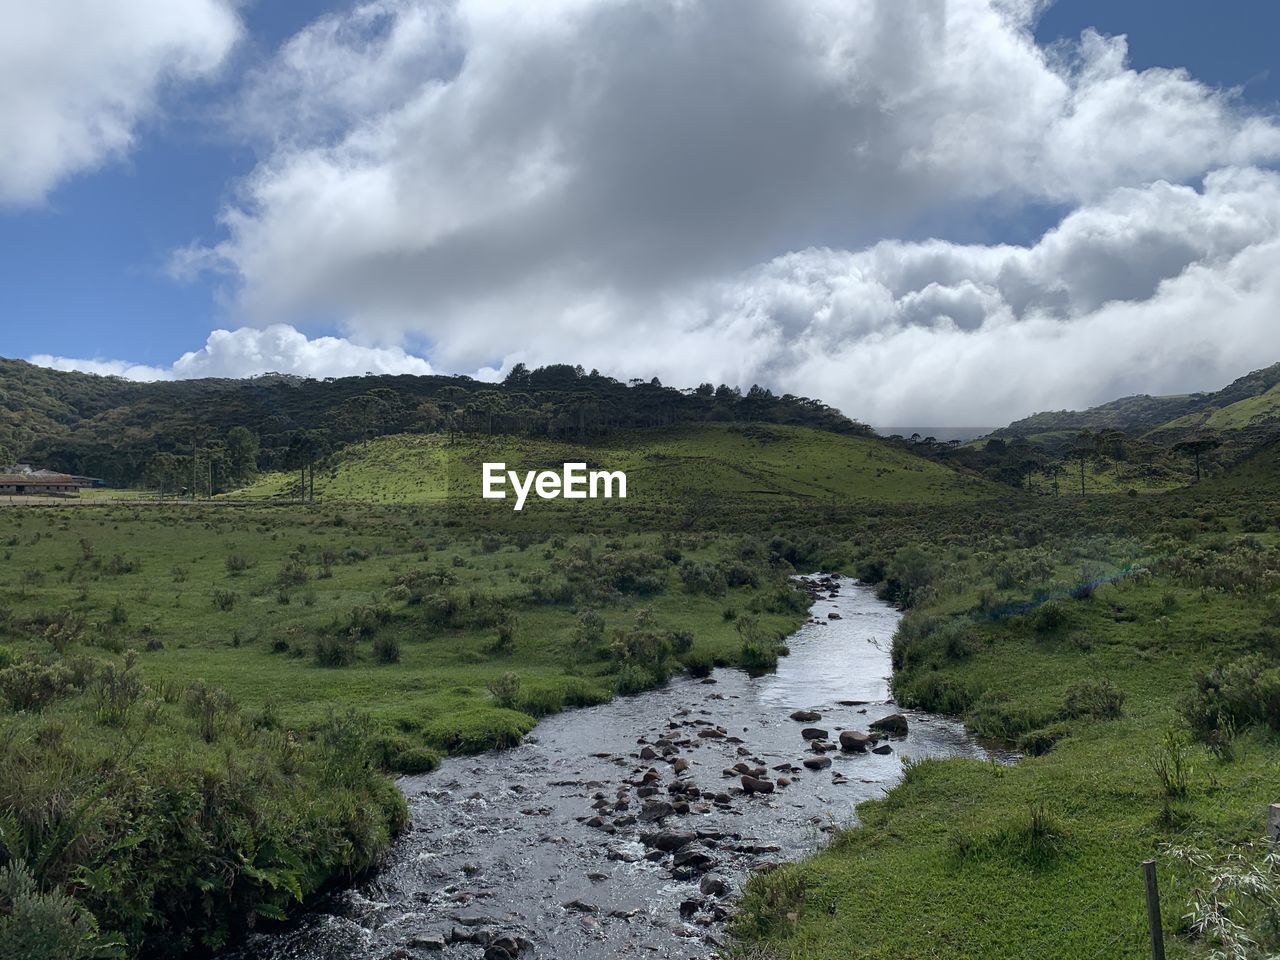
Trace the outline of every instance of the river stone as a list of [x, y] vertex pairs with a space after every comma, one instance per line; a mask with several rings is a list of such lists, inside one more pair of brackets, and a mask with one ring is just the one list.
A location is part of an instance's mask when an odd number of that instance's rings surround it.
[[653, 822], [658, 821], [673, 813], [672, 805], [664, 801], [646, 803], [640, 811], [637, 818], [642, 822]]
[[881, 743], [872, 748], [873, 753], [882, 755], [892, 753], [892, 747], [887, 743]]
[[804, 739], [809, 741], [816, 740], [826, 740], [829, 736], [829, 732], [825, 729], [814, 727], [809, 727], [802, 729], [801, 734]]
[[816, 757], [806, 758], [802, 761], [804, 766], [811, 770], [820, 770], [831, 766], [831, 760], [825, 756], [818, 756]]
[[640, 838], [645, 845], [661, 851], [672, 852], [677, 850], [694, 841], [695, 833], [684, 831], [658, 831], [642, 834]]
[[675, 854], [673, 863], [677, 867], [683, 867], [698, 870], [702, 870], [715, 865], [715, 860], [706, 849], [696, 846], [689, 846], [680, 850]]
[[410, 948], [422, 951], [443, 951], [446, 947], [446, 942], [443, 936], [435, 935], [420, 935], [412, 938], [407, 942]]
[[771, 793], [775, 790], [775, 785], [772, 781], [745, 774], [741, 777], [741, 781], [744, 792], [749, 794], [758, 793]]
[[791, 720], [799, 722], [812, 723], [821, 720], [821, 714], [810, 710], [797, 710], [790, 715]]
[[719, 877], [711, 875], [706, 875], [701, 879], [699, 887], [701, 893], [708, 896], [723, 897], [728, 891], [728, 886], [725, 880]]
[[866, 752], [873, 741], [869, 735], [858, 731], [848, 730], [841, 732], [839, 739], [841, 749], [846, 752]]
[[908, 724], [906, 718], [900, 713], [894, 713], [872, 722], [869, 727], [874, 731], [882, 732], [892, 736], [905, 737], [908, 733]]

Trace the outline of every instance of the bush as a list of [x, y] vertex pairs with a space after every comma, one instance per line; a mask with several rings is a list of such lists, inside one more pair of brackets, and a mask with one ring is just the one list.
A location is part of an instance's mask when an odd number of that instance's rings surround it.
[[1048, 635], [1057, 633], [1068, 622], [1068, 614], [1064, 605], [1058, 601], [1050, 600], [1040, 605], [1033, 614], [1032, 621], [1033, 629], [1039, 634]]
[[904, 691], [900, 695], [904, 705], [931, 712], [958, 716], [967, 712], [973, 704], [974, 697], [970, 689], [964, 684], [953, 677], [933, 672], [929, 672], [906, 683]]
[[0, 956], [9, 960], [81, 960], [117, 954], [118, 941], [100, 936], [95, 919], [73, 899], [56, 889], [44, 893], [24, 861], [12, 861], [0, 867]]
[[1192, 771], [1189, 753], [1189, 746], [1183, 737], [1174, 730], [1168, 730], [1151, 756], [1152, 769], [1161, 785], [1166, 799], [1183, 799], [1189, 794]]
[[0, 693], [11, 710], [38, 711], [48, 704], [75, 691], [77, 686], [73, 674], [61, 664], [47, 666], [31, 661], [24, 661], [0, 671]]
[[1274, 730], [1280, 730], [1280, 669], [1262, 655], [1251, 655], [1218, 667], [1198, 679], [1195, 692], [1184, 702], [1183, 713], [1198, 739], [1209, 741], [1223, 729], [1241, 730], [1255, 723], [1262, 723]]
[[439, 766], [440, 758], [438, 754], [426, 747], [412, 743], [408, 738], [400, 735], [385, 735], [372, 740], [372, 748], [378, 766], [390, 772], [411, 775], [429, 772]]
[[686, 558], [678, 565], [678, 573], [687, 592], [715, 597], [723, 596], [728, 586], [727, 580], [720, 568], [712, 564]]
[[389, 636], [377, 636], [373, 642], [373, 654], [379, 662], [388, 664], [399, 662], [401, 655], [401, 648], [398, 640]]
[[574, 630], [574, 641], [579, 647], [588, 648], [594, 647], [603, 640], [606, 622], [602, 614], [594, 610], [585, 610], [578, 615]]
[[222, 612], [228, 612], [232, 610], [239, 598], [237, 593], [220, 588], [216, 588], [213, 592], [212, 597], [214, 608]]
[[497, 678], [490, 681], [485, 685], [500, 707], [512, 708], [520, 692], [521, 680], [518, 674], [509, 671]]
[[1106, 677], [1101, 680], [1088, 680], [1075, 684], [1068, 688], [1064, 696], [1063, 714], [1068, 717], [1076, 718], [1088, 716], [1097, 719], [1116, 719], [1122, 716], [1125, 694], [1120, 690]]
[[313, 649], [313, 656], [317, 664], [324, 667], [335, 668], [350, 666], [356, 661], [356, 649], [354, 639], [349, 636], [341, 635], [322, 634], [315, 639]]
[[680, 659], [690, 676], [697, 678], [708, 677], [714, 668], [714, 659], [710, 654], [704, 651], [690, 651]]
[[735, 624], [741, 639], [740, 666], [749, 673], [762, 673], [776, 668], [779, 657], [787, 652], [785, 645], [769, 636], [754, 617], [742, 617]]
[[919, 547], [912, 545], [898, 551], [885, 570], [885, 582], [881, 591], [884, 596], [904, 608], [920, 604], [927, 600], [941, 575], [941, 566]]

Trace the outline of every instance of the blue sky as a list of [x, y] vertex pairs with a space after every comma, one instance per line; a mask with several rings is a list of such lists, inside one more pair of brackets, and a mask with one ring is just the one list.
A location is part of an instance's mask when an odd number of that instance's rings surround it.
[[[277, 56], [280, 45], [326, 13], [348, 18], [352, 5], [333, 2], [259, 3], [236, 7], [244, 35], [218, 69], [181, 83], [161, 81], [156, 101], [135, 122], [131, 147], [58, 179], [39, 202], [0, 206], [0, 311], [0, 355], [115, 359], [165, 368], [186, 351], [199, 349], [213, 328], [265, 324], [277, 319], [298, 325], [308, 337], [344, 335], [361, 344], [413, 351], [441, 343], [441, 353], [426, 358], [438, 369], [467, 371], [511, 361], [516, 353], [477, 327], [477, 319], [515, 304], [536, 303], [545, 329], [582, 316], [587, 303], [618, 313], [619, 360], [655, 364], [673, 352], [669, 342], [650, 355], [629, 350], [620, 331], [635, 329], [694, 286], [776, 268], [774, 257], [813, 246], [847, 248], [852, 256], [875, 240], [919, 241], [930, 234], [961, 243], [1033, 245], [1063, 217], [1096, 201], [1098, 192], [1018, 189], [1010, 201], [999, 190], [983, 189], [953, 202], [945, 197], [897, 219], [860, 199], [858, 230], [844, 231], [804, 198], [776, 210], [752, 246], [698, 263], [699, 273], [683, 273], [664, 252], [686, 240], [704, 250], [718, 234], [702, 237], [678, 216], [654, 228], [668, 233], [642, 248], [643, 238], [618, 248], [631, 273], [612, 272], [574, 287], [585, 232], [542, 259], [532, 256], [510, 279], [512, 301], [492, 305], [484, 278], [432, 298], [438, 288], [407, 284], [392, 297], [381, 286], [365, 301], [348, 300], [347, 292], [390, 274], [395, 257], [370, 274], [357, 272], [367, 264], [339, 263], [329, 275], [355, 278], [337, 292], [299, 280], [286, 291], [254, 296], [276, 264], [255, 262], [252, 238], [230, 236], [219, 224], [220, 213], [243, 202], [236, 185], [280, 157], [279, 144], [239, 124], [236, 110], [253, 84], [300, 96], [299, 112], [349, 110], [351, 105], [295, 89]], [[1087, 27], [1107, 36], [1127, 34], [1130, 70], [1180, 66], [1211, 87], [1241, 87], [1244, 107], [1265, 117], [1280, 114], [1280, 86], [1274, 40], [1280, 33], [1280, 5], [1237, 0], [1207, 4], [1191, 0], [1061, 1], [1044, 12], [1034, 29], [1037, 43], [1076, 42]], [[218, 249], [223, 268], [179, 282], [166, 269], [175, 251], [193, 243], [209, 248], [230, 240], [230, 254]], [[749, 358], [713, 371], [720, 376], [776, 377], [783, 388], [795, 388], [775, 358]], [[576, 338], [521, 343], [530, 360], [555, 360], [555, 349], [576, 349]], [[929, 407], [904, 400], [882, 414], [915, 420], [928, 415]], [[451, 284], [470, 260], [446, 261], [447, 267], [428, 265], [414, 276], [446, 275]], [[1234, 368], [1226, 361], [1185, 377], [1193, 388]], [[388, 80], [388, 116], [408, 102], [401, 84]], [[1153, 177], [1124, 174], [1105, 181], [1108, 187], [1144, 187]], [[1198, 189], [1213, 163], [1172, 177]], [[386, 49], [363, 69], [403, 69]], [[440, 322], [403, 319], [420, 299]], [[1093, 392], [1125, 388], [1124, 376], [1112, 372]], [[411, 0], [395, 0], [395, 23], [407, 22]], [[811, 394], [838, 382], [835, 373], [814, 377]], [[671, 378], [703, 379], [677, 365], [661, 369]], [[359, 132], [361, 119], [343, 114], [341, 129]], [[305, 260], [310, 252], [304, 236], [289, 256]], [[691, 345], [700, 334], [701, 321], [680, 332]], [[740, 229], [730, 216], [720, 227], [726, 236]], [[748, 185], [766, 195], [770, 184], [763, 178]], [[318, 151], [330, 142], [316, 134], [309, 146]], [[1150, 378], [1155, 387], [1181, 384], [1159, 376]], [[272, 227], [268, 209], [253, 224]], [[332, 54], [345, 52], [340, 43], [321, 48]], [[1264, 151], [1251, 162], [1272, 167]], [[608, 45], [610, 37], [597, 33], [590, 42]], [[1000, 401], [1011, 408], [1024, 401], [1013, 396]], [[278, 118], [283, 127], [293, 122], [288, 110]], [[647, 290], [663, 290], [662, 307]], [[504, 250], [505, 236], [485, 249]], [[531, 293], [534, 274], [547, 280]], [[1051, 400], [1027, 396], [1027, 406]], [[953, 322], [966, 329], [959, 307]], [[705, 183], [693, 204], [712, 190]]]

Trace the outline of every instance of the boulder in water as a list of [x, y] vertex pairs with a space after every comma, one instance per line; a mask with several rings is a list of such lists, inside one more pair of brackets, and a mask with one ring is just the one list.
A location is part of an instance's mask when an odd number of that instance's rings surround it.
[[866, 752], [874, 741], [868, 734], [857, 731], [847, 730], [842, 732], [839, 739], [841, 749], [846, 752]]
[[871, 730], [897, 737], [905, 737], [908, 733], [908, 724], [906, 718], [900, 713], [894, 713], [874, 721], [870, 725]]

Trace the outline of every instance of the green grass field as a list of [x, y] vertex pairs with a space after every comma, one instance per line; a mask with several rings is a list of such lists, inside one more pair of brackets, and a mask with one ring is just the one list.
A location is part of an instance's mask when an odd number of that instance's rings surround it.
[[[803, 427], [704, 424], [669, 430], [620, 432], [611, 440], [586, 446], [523, 438], [466, 436], [451, 442], [442, 435], [385, 437], [347, 448], [314, 478], [317, 500], [407, 504], [478, 499], [482, 463], [503, 460], [511, 470], [558, 468], [563, 462], [586, 462], [594, 467], [627, 472], [629, 499], [649, 506], [704, 495], [732, 501], [867, 501], [928, 503], [970, 499], [991, 494], [992, 487], [868, 437], [834, 434]], [[297, 494], [298, 477], [291, 474], [271, 474], [231, 496], [238, 498], [286, 498]]]
[[[973, 731], [1028, 754], [1012, 767], [964, 760], [907, 764], [905, 781], [885, 798], [859, 807], [860, 826], [843, 833], [815, 859], [754, 880], [736, 929], [755, 958], [1142, 958], [1150, 956], [1140, 866], [1147, 857], [1158, 860], [1169, 957], [1208, 957], [1218, 943], [1194, 932], [1186, 920], [1195, 889], [1209, 886], [1206, 873], [1186, 868], [1170, 847], [1189, 846], [1221, 858], [1259, 844], [1279, 782], [1277, 715], [1264, 705], [1272, 678], [1205, 681], [1215, 668], [1253, 655], [1268, 670], [1280, 653], [1280, 537], [1274, 453], [1230, 476], [1159, 498], [1102, 498], [1077, 515], [1075, 533], [1062, 529], [1062, 517], [1011, 517], [1007, 526], [928, 545], [932, 575], [895, 640], [895, 693], [901, 703], [962, 716]], [[1226, 898], [1260, 944], [1240, 956], [1270, 956], [1274, 945], [1268, 910], [1242, 897]], [[1208, 709], [1211, 732], [1190, 725]], [[1219, 693], [1205, 700], [1203, 683]]]
[[[975, 732], [1027, 756], [1014, 766], [958, 761], [909, 764], [903, 785], [859, 810], [862, 823], [811, 860], [758, 876], [741, 899], [737, 948], [755, 958], [1141, 958], [1145, 943], [1138, 862], [1160, 859], [1171, 957], [1208, 957], [1182, 919], [1199, 876], [1172, 861], [1165, 842], [1193, 843], [1218, 852], [1258, 836], [1278, 777], [1271, 679], [1231, 680], [1218, 711], [1194, 728], [1185, 709], [1214, 667], [1254, 652], [1268, 665], [1280, 660], [1280, 464], [1273, 449], [1204, 484], [1134, 498], [1101, 485], [1085, 499], [992, 486], [877, 441], [794, 428], [717, 426], [627, 434], [595, 447], [495, 438], [390, 437], [347, 450], [316, 477], [316, 503], [291, 502], [293, 476], [273, 475], [218, 503], [92, 503], [0, 508], [0, 707], [0, 846], [24, 874], [0, 874], [0, 914], [36, 918], [58, 947], [15, 956], [79, 957], [214, 949], [238, 937], [255, 917], [284, 917], [305, 896], [374, 864], [407, 814], [387, 774], [428, 769], [440, 755], [514, 744], [546, 713], [645, 689], [677, 671], [701, 672], [717, 662], [767, 670], [806, 607], [786, 578], [794, 571], [845, 570], [909, 610], [893, 649], [899, 702], [963, 717]], [[533, 502], [518, 516], [505, 503], [478, 504], [479, 464], [489, 459], [532, 470], [572, 460], [627, 471], [632, 495], [622, 502]]]

